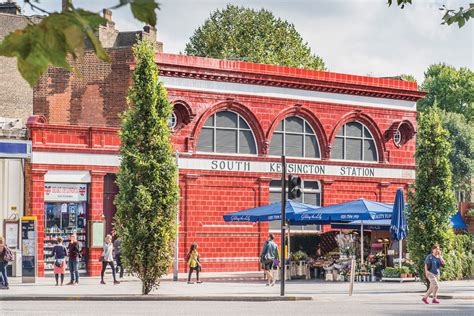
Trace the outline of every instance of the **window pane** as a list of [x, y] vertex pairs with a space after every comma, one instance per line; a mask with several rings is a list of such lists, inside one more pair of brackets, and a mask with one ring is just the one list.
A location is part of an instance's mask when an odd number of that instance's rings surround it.
[[321, 226], [319, 225], [308, 225], [304, 226], [304, 231], [317, 232], [319, 232], [321, 230]]
[[206, 128], [202, 128], [200, 133], [199, 136], [197, 147], [197, 151], [208, 152], [214, 152], [213, 147], [214, 139], [213, 134], [214, 130], [212, 129]]
[[216, 132], [216, 152], [225, 153], [237, 153], [237, 130], [223, 130], [217, 129]]
[[271, 180], [270, 183], [270, 188], [272, 189], [276, 189], [281, 190], [281, 180]]
[[344, 139], [342, 138], [335, 138], [335, 139], [332, 146], [331, 153], [331, 158], [336, 159], [344, 159], [343, 153], [344, 151]]
[[303, 230], [303, 226], [297, 225], [290, 225], [290, 232], [298, 232]]
[[317, 138], [313, 135], [309, 135], [311, 136], [305, 136], [305, 157], [315, 158], [319, 158], [320, 156], [318, 145], [316, 139]]
[[286, 118], [286, 127], [285, 125], [286, 132], [296, 132], [303, 133], [303, 125], [304, 123], [302, 119], [297, 117], [288, 117], [290, 118]]
[[316, 193], [306, 193], [305, 191], [304, 196], [304, 203], [312, 205], [318, 205], [316, 204], [317, 200], [316, 197]]
[[281, 221], [279, 220], [275, 221], [270, 221], [269, 224], [269, 230], [280, 230], [281, 228]]
[[304, 189], [305, 191], [310, 190], [318, 190], [319, 188], [319, 183], [316, 181], [304, 181]]
[[204, 124], [204, 126], [206, 126], [210, 127], [214, 126], [214, 115], [213, 115], [209, 117]]
[[235, 113], [228, 111], [224, 111], [216, 113], [216, 126], [218, 127], [237, 128], [237, 116]]
[[336, 135], [339, 136], [344, 136], [344, 126], [342, 126], [338, 131]]
[[276, 131], [283, 131], [283, 121], [281, 121], [276, 128]]
[[300, 135], [286, 134], [286, 140], [285, 144], [286, 148], [285, 147], [286, 154], [287, 156], [298, 157], [303, 157], [303, 135]]
[[349, 160], [362, 160], [362, 140], [360, 139], [353, 139], [347, 138], [346, 141], [346, 159]]
[[283, 153], [283, 134], [278, 133], [274, 133], [270, 145], [270, 155], [281, 156]]
[[256, 147], [254, 139], [251, 131], [241, 130], [239, 133], [239, 152], [243, 154], [256, 154]]
[[250, 129], [250, 128], [246, 122], [240, 117], [239, 118], [239, 128], [244, 129]]
[[364, 136], [367, 138], [372, 138], [372, 137], [368, 129], [364, 126]]
[[272, 203], [279, 202], [281, 201], [281, 192], [270, 192], [270, 201], [268, 202]]
[[314, 134], [314, 132], [311, 127], [306, 121], [305, 124], [305, 132], [308, 134]]
[[362, 125], [359, 123], [355, 122], [351, 122], [346, 124], [346, 136], [349, 136], [362, 137]]
[[364, 143], [364, 160], [367, 161], [377, 161], [377, 157], [376, 153], [375, 142], [372, 140], [365, 140]]

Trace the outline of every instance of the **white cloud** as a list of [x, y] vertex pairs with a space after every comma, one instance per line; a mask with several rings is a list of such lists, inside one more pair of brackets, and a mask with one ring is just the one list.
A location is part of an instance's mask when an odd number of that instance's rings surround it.
[[[158, 14], [158, 35], [164, 46], [166, 52], [177, 53], [184, 50], [185, 45], [194, 30], [208, 18], [211, 11], [225, 7], [228, 2], [258, 9], [263, 7], [271, 11], [277, 16], [292, 22], [315, 52], [323, 58], [331, 71], [379, 76], [397, 75], [403, 73], [413, 74], [421, 83], [424, 71], [431, 63], [444, 62], [454, 65], [474, 68], [474, 21], [470, 21], [461, 30], [455, 25], [450, 26], [440, 25], [443, 13], [437, 9], [443, 4], [455, 9], [468, 4], [471, 0], [415, 0], [413, 5], [407, 6], [402, 10], [396, 6], [388, 7], [385, 0], [246, 0], [233, 1], [225, 0], [161, 0], [161, 10]], [[131, 17], [129, 8], [123, 8], [114, 12], [114, 20], [119, 30], [126, 31], [141, 29], [142, 25]], [[111, 5], [117, 1], [98, 1], [74, 0], [75, 5], [97, 11], [103, 7]], [[58, 0], [42, 0], [41, 5], [49, 9], [59, 9], [60, 5]]]

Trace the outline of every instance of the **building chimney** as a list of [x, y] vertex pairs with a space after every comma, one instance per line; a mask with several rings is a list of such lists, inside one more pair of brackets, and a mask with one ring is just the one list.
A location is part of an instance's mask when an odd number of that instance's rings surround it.
[[18, 6], [14, 0], [8, 0], [7, 2], [1, 3], [0, 4], [0, 13], [3, 13], [15, 15], [21, 15], [21, 10], [20, 6]]

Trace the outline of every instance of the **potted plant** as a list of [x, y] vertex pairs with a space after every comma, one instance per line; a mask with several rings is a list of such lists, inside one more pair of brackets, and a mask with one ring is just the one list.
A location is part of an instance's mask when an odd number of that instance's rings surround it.
[[400, 273], [400, 277], [402, 278], [406, 278], [408, 277], [408, 273], [410, 272], [409, 268], [405, 266], [403, 266], [399, 268]]
[[382, 275], [383, 275], [384, 278], [399, 278], [400, 276], [400, 272], [398, 268], [390, 267], [386, 267], [383, 271]]

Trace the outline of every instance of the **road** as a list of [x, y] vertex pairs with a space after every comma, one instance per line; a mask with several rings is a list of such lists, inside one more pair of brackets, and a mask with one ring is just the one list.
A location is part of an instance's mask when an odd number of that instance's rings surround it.
[[0, 315], [49, 315], [101, 315], [190, 315], [194, 316], [223, 315], [227, 316], [240, 315], [250, 316], [255, 315], [263, 316], [288, 315], [402, 315], [406, 316], [413, 315], [473, 315], [474, 309], [474, 301], [462, 300], [445, 300], [439, 305], [425, 305], [420, 302], [418, 296], [394, 294], [383, 297], [345, 298], [329, 299], [299, 302], [179, 302], [159, 301], [155, 302], [143, 301], [122, 301], [118, 302], [110, 301], [101, 302], [95, 301], [55, 301], [45, 302], [37, 301], [33, 302], [23, 301], [0, 301]]

